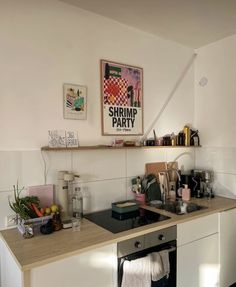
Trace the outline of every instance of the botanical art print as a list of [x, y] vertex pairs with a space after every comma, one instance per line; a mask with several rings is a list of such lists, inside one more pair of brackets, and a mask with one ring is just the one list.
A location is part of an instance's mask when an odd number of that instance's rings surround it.
[[87, 109], [87, 104], [86, 87], [84, 86], [69, 84], [64, 84], [63, 89], [64, 87], [64, 118], [67, 119], [82, 119], [80, 120], [86, 119]]
[[143, 135], [143, 72], [142, 68], [135, 67], [104, 60], [101, 60], [101, 79], [102, 101], [102, 131], [103, 135]]

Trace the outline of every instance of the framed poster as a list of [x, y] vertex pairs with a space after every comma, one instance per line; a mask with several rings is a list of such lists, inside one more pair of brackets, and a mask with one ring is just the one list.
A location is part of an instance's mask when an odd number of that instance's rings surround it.
[[64, 118], [67, 119], [75, 119], [82, 120], [86, 119], [87, 115], [87, 90], [85, 86], [70, 84], [64, 84], [63, 86], [64, 102]]
[[143, 135], [143, 70], [144, 69], [127, 65], [104, 60], [101, 60], [101, 92], [102, 114], [102, 135]]

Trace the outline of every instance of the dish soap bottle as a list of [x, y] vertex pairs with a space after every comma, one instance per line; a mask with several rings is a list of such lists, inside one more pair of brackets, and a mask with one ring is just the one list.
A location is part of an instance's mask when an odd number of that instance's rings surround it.
[[81, 191], [80, 187], [75, 187], [75, 191], [72, 198], [72, 207], [73, 217], [82, 218], [83, 218], [83, 195]]
[[174, 190], [174, 186], [172, 183], [171, 188], [169, 194], [170, 195], [170, 199], [171, 201], [175, 201], [176, 199], [176, 191]]
[[182, 190], [182, 200], [187, 201], [191, 200], [190, 199], [191, 193], [190, 192], [190, 188], [189, 190], [188, 185], [184, 185], [184, 188]]

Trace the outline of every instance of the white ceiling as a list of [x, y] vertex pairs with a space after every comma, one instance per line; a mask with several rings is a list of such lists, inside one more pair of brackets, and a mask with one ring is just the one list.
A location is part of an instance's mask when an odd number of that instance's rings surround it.
[[75, 5], [83, 9], [99, 14], [117, 21], [139, 29], [156, 35], [163, 38], [169, 39], [182, 44], [193, 48], [197, 48], [231, 35], [236, 34], [236, 0], [61, 0], [61, 1]]

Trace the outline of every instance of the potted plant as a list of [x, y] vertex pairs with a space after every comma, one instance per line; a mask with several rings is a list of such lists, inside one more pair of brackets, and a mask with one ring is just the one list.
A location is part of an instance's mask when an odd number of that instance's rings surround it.
[[21, 192], [25, 189], [23, 188], [25, 187], [19, 188], [18, 181], [17, 184], [13, 185], [14, 193], [14, 201], [11, 202], [9, 198], [9, 205], [12, 210], [16, 213], [16, 217], [15, 220], [17, 224], [19, 231], [24, 234], [22, 235], [26, 238], [29, 238], [33, 236], [33, 219], [36, 218], [43, 216], [43, 215], [39, 213], [39, 209], [38, 208], [39, 204], [39, 200], [38, 197], [34, 196], [28, 196], [22, 197], [20, 196]]

